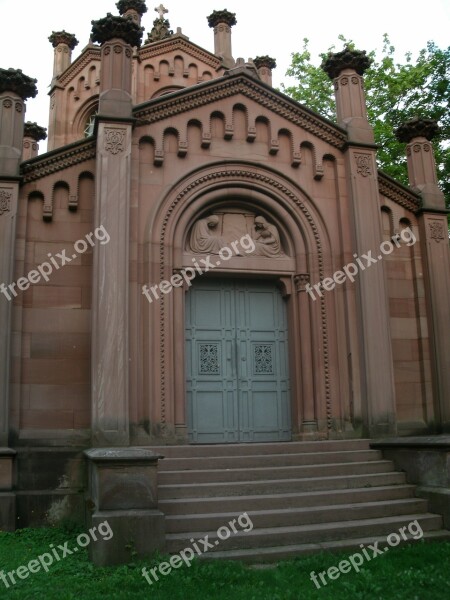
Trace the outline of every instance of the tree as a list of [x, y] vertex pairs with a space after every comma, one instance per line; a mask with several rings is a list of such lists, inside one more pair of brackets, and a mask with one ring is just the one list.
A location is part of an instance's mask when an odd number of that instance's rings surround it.
[[[421, 50], [414, 61], [411, 53], [406, 53], [403, 62], [395, 62], [395, 49], [386, 33], [383, 37], [383, 48], [379, 60], [374, 49], [368, 54], [373, 62], [364, 76], [369, 120], [374, 128], [375, 142], [379, 145], [378, 160], [380, 168], [403, 184], [408, 185], [405, 151], [405, 146], [397, 141], [393, 131], [405, 121], [416, 116], [432, 118], [438, 121], [441, 131], [434, 141], [439, 183], [445, 194], [447, 206], [450, 209], [450, 47], [446, 49], [439, 49], [434, 42], [428, 42], [427, 47]], [[329, 119], [336, 121], [335, 104], [332, 83], [321, 67], [313, 64], [308, 46], [309, 42], [305, 37], [302, 51], [292, 54], [292, 63], [286, 75], [297, 78], [299, 85], [287, 87], [283, 85], [282, 90], [296, 100]], [[354, 47], [353, 43], [340, 34], [339, 39], [346, 45]], [[322, 60], [326, 58], [327, 52], [321, 55]], [[331, 46], [330, 51], [335, 51], [335, 47]]]

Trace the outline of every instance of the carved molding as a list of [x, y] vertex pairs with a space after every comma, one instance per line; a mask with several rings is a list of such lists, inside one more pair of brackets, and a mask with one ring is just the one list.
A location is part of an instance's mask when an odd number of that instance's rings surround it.
[[[166, 235], [172, 215], [177, 206], [195, 189], [201, 186], [207, 186], [219, 180], [237, 183], [248, 181], [257, 182], [261, 185], [270, 187], [282, 194], [303, 213], [311, 229], [316, 244], [319, 278], [323, 280], [325, 273], [323, 250], [318, 228], [309, 210], [302, 200], [290, 189], [281, 182], [263, 173], [256, 173], [236, 166], [236, 168], [225, 167], [206, 174], [188, 183], [177, 195], [171, 203], [166, 212], [161, 227], [159, 246], [160, 281], [165, 279], [167, 265], [171, 263], [167, 253], [169, 245], [166, 239]], [[166, 297], [162, 296], [159, 306], [161, 397], [161, 423], [166, 423], [166, 391], [168, 376], [166, 367], [167, 343], [166, 324], [167, 320]], [[321, 297], [320, 304], [322, 343], [324, 362], [324, 377], [327, 425], [328, 429], [332, 428], [331, 386], [328, 335], [328, 327], [325, 300]]]
[[174, 36], [173, 38], [154, 43], [150, 46], [146, 45], [139, 49], [139, 56], [142, 61], [146, 59], [165, 54], [173, 51], [180, 50], [213, 68], [217, 71], [220, 67], [222, 63], [220, 59], [208, 52], [194, 46], [188, 41], [183, 38]]
[[446, 240], [448, 236], [448, 231], [446, 227], [444, 227], [444, 223], [441, 221], [429, 221], [429, 230], [430, 238], [434, 240], [438, 243], [443, 240]]
[[372, 158], [370, 154], [355, 153], [355, 158], [357, 169], [357, 173], [363, 177], [367, 177], [372, 175]]
[[308, 273], [301, 273], [303, 274], [298, 274], [294, 276], [294, 282], [296, 287], [296, 291], [297, 293], [302, 292], [306, 290], [306, 285], [310, 283], [310, 274]]
[[105, 151], [113, 155], [116, 155], [124, 152], [125, 148], [125, 143], [126, 129], [120, 128], [105, 128], [104, 132], [105, 134]]
[[11, 204], [12, 192], [6, 189], [0, 189], [0, 216], [1, 216], [5, 213], [10, 212], [11, 208]]
[[379, 172], [378, 175], [378, 183], [380, 194], [391, 200], [397, 204], [410, 211], [416, 213], [421, 207], [421, 200], [413, 191], [409, 191], [383, 173]]
[[81, 73], [84, 68], [89, 65], [94, 61], [101, 62], [101, 49], [98, 47], [90, 47], [82, 53], [68, 68], [62, 75], [58, 77], [58, 82], [64, 87], [75, 79], [77, 75]]
[[24, 163], [21, 166], [21, 172], [23, 176], [23, 182], [28, 183], [68, 168], [96, 157], [96, 142], [91, 140], [65, 150], [64, 149], [49, 157], [45, 155]]
[[229, 97], [241, 94], [247, 97], [302, 128], [339, 149], [343, 149], [347, 139], [347, 134], [340, 129], [286, 100], [275, 92], [261, 87], [258, 83], [244, 76], [240, 75], [235, 78], [225, 81], [221, 79], [213, 80], [207, 89], [197, 90], [190, 90], [185, 94], [173, 99], [162, 97], [157, 99], [150, 104], [134, 113], [137, 118], [145, 120], [145, 124], [151, 124], [171, 117]]

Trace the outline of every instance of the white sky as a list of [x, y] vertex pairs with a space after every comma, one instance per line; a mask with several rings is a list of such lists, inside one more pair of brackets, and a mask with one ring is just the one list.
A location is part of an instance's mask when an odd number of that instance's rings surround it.
[[[278, 66], [274, 73], [274, 86], [287, 81], [285, 74], [290, 62], [291, 53], [301, 50], [303, 37], [309, 38], [313, 57], [319, 62], [318, 54], [336, 42], [340, 33], [355, 42], [358, 48], [368, 50], [382, 47], [382, 35], [387, 32], [401, 59], [405, 51], [412, 51], [414, 56], [431, 39], [441, 48], [449, 45], [450, 17], [450, 0], [428, 0], [424, 3], [401, 0], [380, 0], [369, 2], [350, 0], [328, 0], [312, 1], [288, 0], [249, 2], [234, 0], [166, 0], [164, 4], [169, 10], [168, 17], [173, 30], [180, 26], [190, 40], [213, 52], [213, 32], [208, 26], [206, 18], [213, 10], [227, 9], [236, 13], [238, 24], [232, 29], [233, 56], [246, 58], [269, 54], [276, 59]], [[53, 49], [47, 38], [54, 31], [64, 30], [75, 34], [80, 43], [74, 50], [74, 59], [88, 42], [92, 20], [104, 17], [107, 12], [118, 14], [115, 4], [117, 0], [19, 0], [0, 0], [0, 20], [3, 29], [0, 38], [0, 68], [20, 68], [25, 74], [38, 79], [39, 96], [28, 101], [26, 119], [47, 127], [49, 98], [47, 94], [53, 67]], [[156, 16], [154, 9], [161, 0], [147, 0], [148, 12], [143, 16], [144, 40]], [[40, 149], [45, 151], [45, 143], [40, 143]]]

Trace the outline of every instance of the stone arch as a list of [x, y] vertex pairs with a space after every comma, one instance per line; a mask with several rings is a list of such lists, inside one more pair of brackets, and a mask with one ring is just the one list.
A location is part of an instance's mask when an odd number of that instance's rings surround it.
[[[330, 362], [336, 353], [335, 335], [328, 337], [328, 316], [336, 310], [332, 296], [320, 298], [318, 302], [311, 302], [305, 292], [305, 283], [319, 281], [325, 277], [331, 254], [329, 235], [323, 221], [312, 200], [294, 182], [271, 170], [242, 163], [214, 164], [199, 169], [180, 180], [157, 204], [147, 223], [144, 255], [148, 270], [146, 281], [155, 282], [167, 280], [178, 270], [183, 268], [183, 249], [189, 227], [197, 215], [201, 215], [213, 205], [234, 197], [272, 216], [283, 230], [291, 255], [289, 264], [279, 273], [274, 267], [259, 275], [276, 279], [283, 285], [290, 304], [289, 312], [293, 330], [298, 331], [301, 317], [310, 323], [310, 332], [303, 334], [305, 341], [295, 342], [293, 366], [295, 372], [293, 422], [298, 432], [306, 420], [299, 402], [306, 389], [302, 380], [307, 379], [308, 372], [300, 373], [305, 343], [307, 353], [315, 352], [309, 372], [309, 390], [313, 396], [309, 400], [310, 428], [302, 431], [326, 431], [332, 429], [334, 420], [338, 420], [339, 403], [333, 396], [332, 390], [339, 390], [338, 374], [330, 370]], [[143, 347], [143, 360], [150, 364], [152, 357], [158, 356], [158, 364], [149, 369], [143, 384], [154, 404], [149, 409], [148, 419], [169, 430], [177, 423], [181, 431], [186, 420], [184, 401], [184, 373], [179, 367], [184, 364], [184, 295], [181, 289], [174, 290], [172, 294], [161, 297], [158, 302], [150, 305], [144, 298], [141, 313], [143, 317], [141, 332], [151, 340], [147, 347]]]

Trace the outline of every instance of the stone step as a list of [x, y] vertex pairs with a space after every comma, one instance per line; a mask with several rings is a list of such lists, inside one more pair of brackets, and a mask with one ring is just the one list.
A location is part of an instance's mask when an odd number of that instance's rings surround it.
[[366, 473], [335, 476], [305, 477], [300, 478], [236, 481], [231, 481], [212, 483], [198, 483], [163, 485], [158, 485], [159, 500], [182, 498], [204, 498], [230, 496], [236, 496], [301, 492], [324, 490], [353, 489], [355, 488], [406, 484], [404, 473], [390, 471], [392, 472]]
[[375, 461], [382, 459], [381, 451], [371, 450], [344, 450], [333, 452], [331, 461], [330, 452], [316, 452], [281, 454], [247, 455], [239, 456], [196, 457], [182, 458], [167, 458], [159, 462], [158, 468], [160, 473], [174, 471], [190, 470], [191, 471], [207, 469], [211, 470], [218, 469], [228, 469], [268, 467], [299, 466], [326, 464], [331, 462], [336, 463], [345, 463]]
[[[268, 547], [260, 548], [248, 548], [210, 552], [201, 555], [200, 558], [204, 560], [236, 560], [250, 564], [257, 564], [275, 562], [285, 559], [314, 554], [326, 551], [331, 553], [338, 552], [355, 550], [362, 553], [361, 545], [365, 546], [370, 556], [373, 560], [373, 553], [369, 546], [378, 543], [380, 548], [386, 548], [386, 535], [375, 537], [364, 537], [353, 539], [346, 539], [342, 540]], [[425, 531], [422, 539], [429, 542], [436, 541], [450, 541], [450, 531], [446, 530], [434, 530], [430, 531]], [[417, 543], [417, 540], [410, 538], [408, 533], [408, 540], [402, 540], [400, 545]], [[341, 559], [337, 557], [336, 562], [336, 567]]]
[[[414, 513], [418, 514], [427, 512], [427, 501], [420, 499], [406, 499], [348, 504], [337, 506], [329, 506], [302, 508], [293, 508], [253, 511], [249, 510], [245, 511], [251, 519], [255, 528], [285, 527], [321, 523], [332, 523], [336, 521], [355, 521], [361, 519], [370, 519]], [[166, 518], [166, 533], [179, 533], [193, 531], [206, 531], [217, 530], [223, 525], [237, 518], [240, 513], [227, 513], [196, 514], [179, 516], [170, 516]]]
[[284, 467], [261, 467], [249, 469], [210, 469], [186, 471], [170, 471], [158, 473], [158, 481], [161, 486], [173, 484], [228, 482], [233, 482], [257, 480], [299, 478], [335, 476], [345, 476], [355, 474], [367, 474], [381, 472], [385, 473], [394, 470], [393, 461], [380, 460], [349, 463], [333, 463], [317, 465], [292, 466]]
[[330, 440], [306, 442], [279, 442], [235, 444], [192, 445], [174, 446], [146, 446], [146, 448], [164, 456], [170, 458], [210, 457], [277, 454], [329, 452], [331, 453], [339, 451], [356, 450], [370, 450], [369, 439], [356, 439], [354, 440]]
[[391, 486], [370, 487], [357, 489], [336, 489], [323, 491], [276, 494], [234, 496], [225, 496], [213, 498], [190, 498], [160, 500], [159, 507], [165, 515], [187, 515], [226, 512], [233, 512], [240, 514], [246, 511], [283, 509], [290, 508], [302, 508], [322, 506], [337, 506], [343, 504], [353, 504], [361, 502], [371, 502], [404, 499], [414, 497], [415, 485], [393, 485]]
[[[216, 547], [210, 551], [212, 552], [216, 549], [225, 550], [233, 550], [243, 548], [260, 548], [287, 545], [345, 540], [364, 537], [388, 535], [391, 533], [398, 532], [401, 527], [405, 527], [411, 522], [417, 520], [423, 531], [437, 530], [442, 529], [442, 516], [426, 513], [406, 514], [387, 517], [338, 522], [332, 522], [284, 527], [255, 528], [247, 532], [239, 530], [237, 534], [232, 533], [228, 539], [221, 540], [217, 535], [217, 531], [194, 531], [183, 533], [170, 533], [166, 535], [166, 548], [169, 553], [176, 553], [192, 545], [191, 539], [201, 539], [208, 535], [208, 541]], [[228, 524], [223, 522], [222, 526]]]

